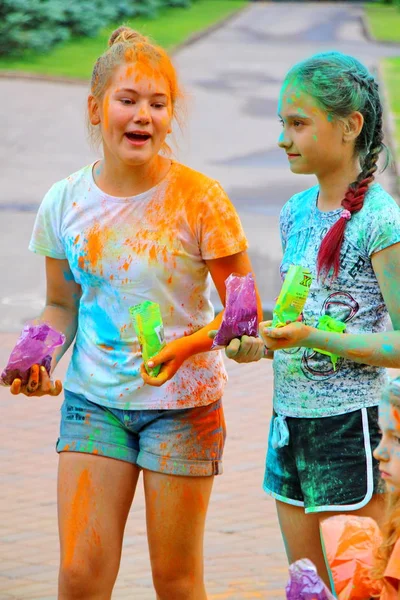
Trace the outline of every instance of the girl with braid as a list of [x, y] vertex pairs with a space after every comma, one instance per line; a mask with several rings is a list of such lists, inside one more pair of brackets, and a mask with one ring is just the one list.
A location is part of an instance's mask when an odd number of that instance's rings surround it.
[[[300, 265], [311, 271], [313, 279], [301, 322], [295, 322], [273, 329], [269, 321], [260, 324], [261, 340], [245, 338], [231, 342], [226, 354], [243, 363], [249, 349], [258, 346], [258, 355], [274, 355], [274, 403], [264, 484], [264, 490], [275, 499], [289, 563], [305, 557], [313, 561], [328, 586], [329, 577], [320, 540], [319, 525], [321, 520], [336, 513], [351, 513], [379, 519], [384, 507], [378, 465], [372, 454], [379, 442], [378, 409], [380, 394], [387, 381], [386, 367], [400, 368], [400, 312], [398, 298], [400, 282], [400, 209], [387, 192], [374, 180], [379, 155], [383, 149], [382, 109], [377, 82], [364, 66], [355, 59], [337, 52], [329, 52], [316, 55], [294, 66], [286, 76], [281, 92], [278, 113], [283, 126], [278, 145], [286, 152], [292, 173], [317, 175], [318, 185], [293, 196], [281, 210], [280, 224], [283, 253], [281, 272], [283, 280], [290, 265]], [[393, 331], [386, 331], [387, 318], [390, 314]], [[262, 349], [262, 341], [269, 352]]]

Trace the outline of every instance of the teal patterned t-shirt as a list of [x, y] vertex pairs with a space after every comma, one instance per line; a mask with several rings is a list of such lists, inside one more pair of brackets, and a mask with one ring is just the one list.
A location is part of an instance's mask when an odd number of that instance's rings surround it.
[[[366, 194], [363, 208], [347, 222], [340, 260], [340, 270], [337, 280], [321, 282], [317, 280], [316, 271], [317, 257], [321, 241], [329, 229], [339, 218], [342, 209], [322, 213], [317, 207], [318, 185], [294, 196], [286, 203], [281, 212], [280, 225], [283, 253], [281, 276], [283, 280], [291, 264], [300, 265], [311, 270], [313, 281], [303, 313], [305, 324], [316, 327], [320, 316], [327, 315], [346, 323], [346, 333], [375, 333], [385, 331], [388, 321], [388, 314], [371, 261], [373, 254], [400, 241], [400, 209], [394, 200], [378, 183], [373, 183]], [[387, 374], [384, 368], [370, 366], [339, 358], [334, 369], [330, 357], [308, 348], [294, 348], [274, 352], [274, 409], [279, 414], [294, 417], [322, 417], [340, 414], [378, 404], [381, 391], [387, 380]]]

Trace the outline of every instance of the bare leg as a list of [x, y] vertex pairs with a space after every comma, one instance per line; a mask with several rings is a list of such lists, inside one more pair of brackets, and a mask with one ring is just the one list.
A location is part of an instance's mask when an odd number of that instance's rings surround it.
[[59, 579], [59, 600], [110, 600], [119, 567], [124, 529], [140, 472], [139, 468], [129, 463], [100, 456], [81, 453], [65, 452], [59, 456], [58, 489], [58, 507], [61, 556]]
[[326, 564], [320, 538], [320, 522], [325, 519], [338, 514], [350, 514], [360, 516], [367, 516], [376, 520], [379, 526], [382, 518], [384, 502], [384, 498], [382, 494], [376, 494], [365, 507], [356, 511], [330, 512], [307, 514], [306, 515], [303, 508], [280, 502], [276, 502], [279, 521], [285, 545], [287, 557], [290, 564], [302, 558], [308, 558], [314, 563], [320, 576], [329, 588], [332, 589], [332, 585], [330, 573]]
[[158, 600], [207, 600], [204, 582], [203, 561], [203, 540], [206, 515], [214, 477], [189, 477], [166, 475], [144, 470], [144, 482], [146, 501], [146, 514], [149, 546], [154, 584]]

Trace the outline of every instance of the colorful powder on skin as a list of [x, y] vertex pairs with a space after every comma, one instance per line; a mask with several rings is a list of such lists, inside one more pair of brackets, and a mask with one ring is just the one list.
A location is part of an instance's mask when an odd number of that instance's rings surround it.
[[396, 425], [396, 429], [400, 431], [400, 410], [399, 408], [392, 405], [391, 406], [391, 417]]
[[88, 470], [84, 469], [79, 477], [76, 490], [71, 505], [65, 528], [66, 535], [65, 546], [65, 555], [64, 560], [65, 566], [71, 565], [73, 561], [74, 556], [77, 545], [81, 542], [87, 532], [89, 521], [89, 516], [92, 511], [93, 505], [93, 488], [90, 475]]
[[103, 121], [102, 125], [106, 131], [109, 127], [109, 114], [110, 100], [110, 96], [109, 92], [105, 95], [103, 103]]

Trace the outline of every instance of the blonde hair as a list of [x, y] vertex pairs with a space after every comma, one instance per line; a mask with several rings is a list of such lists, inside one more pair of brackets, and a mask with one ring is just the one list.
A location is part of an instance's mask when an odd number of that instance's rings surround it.
[[[97, 101], [101, 102], [116, 68], [123, 64], [139, 63], [150, 76], [162, 75], [169, 85], [172, 108], [172, 118], [176, 120], [180, 127], [182, 122], [183, 105], [182, 101], [184, 96], [183, 91], [179, 83], [176, 70], [166, 51], [152, 42], [149, 38], [126, 26], [121, 26], [112, 32], [108, 42], [108, 48], [97, 60], [93, 69], [90, 87], [91, 94]], [[96, 147], [101, 143], [101, 132], [99, 127], [92, 125], [88, 118], [88, 133], [91, 144]], [[167, 155], [173, 153], [165, 141], [161, 150]]]
[[[396, 544], [400, 537], [400, 489], [392, 492], [388, 493], [386, 512], [386, 521], [382, 530], [382, 542], [376, 553], [375, 560], [375, 565], [372, 571], [372, 577], [377, 580], [382, 580], [391, 555]], [[383, 395], [383, 399], [388, 400], [391, 405], [400, 409], [400, 378], [393, 379], [385, 390]]]

